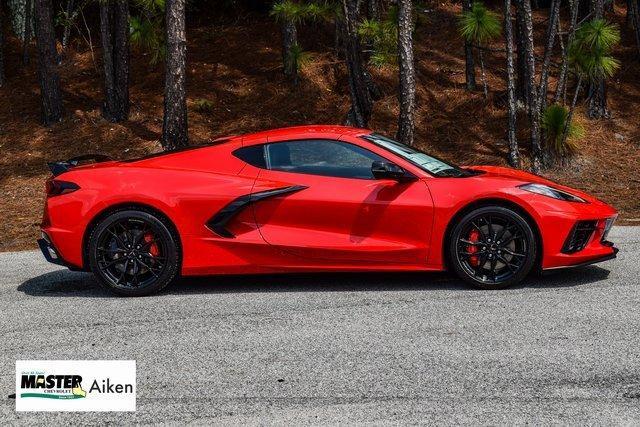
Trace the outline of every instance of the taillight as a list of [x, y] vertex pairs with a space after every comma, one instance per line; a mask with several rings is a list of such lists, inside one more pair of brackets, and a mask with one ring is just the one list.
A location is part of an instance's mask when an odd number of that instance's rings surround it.
[[78, 185], [72, 182], [63, 181], [52, 179], [46, 181], [46, 193], [48, 197], [66, 194], [73, 192], [81, 188]]

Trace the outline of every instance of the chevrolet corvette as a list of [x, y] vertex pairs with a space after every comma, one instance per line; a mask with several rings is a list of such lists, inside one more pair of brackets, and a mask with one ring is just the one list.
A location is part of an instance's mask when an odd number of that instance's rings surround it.
[[287, 128], [217, 139], [210, 144], [120, 161], [96, 154], [48, 164], [53, 174], [46, 182], [46, 201], [38, 244], [47, 260], [74, 270], [91, 271], [101, 285], [119, 295], [140, 296], [160, 291], [180, 276], [339, 271], [451, 271], [470, 284], [483, 289], [504, 288], [521, 282], [530, 272], [580, 266], [614, 258], [618, 250], [606, 238], [617, 216], [616, 210], [592, 196], [521, 170], [492, 166], [457, 166], [368, 130], [338, 126], [318, 125]]

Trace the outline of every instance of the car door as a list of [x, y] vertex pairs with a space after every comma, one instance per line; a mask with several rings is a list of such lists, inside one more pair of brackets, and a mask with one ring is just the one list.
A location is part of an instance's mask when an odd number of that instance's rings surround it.
[[259, 230], [266, 242], [286, 252], [310, 259], [331, 261], [336, 263], [363, 262], [392, 265], [403, 264], [425, 264], [427, 259], [433, 211], [431, 197], [425, 181], [419, 180], [403, 183], [392, 180], [376, 180], [370, 171], [373, 161], [387, 161], [387, 159], [361, 146], [341, 141], [322, 139], [281, 141], [264, 145], [265, 167], [260, 171], [252, 193], [257, 194], [264, 190], [272, 190], [276, 181], [283, 194], [263, 199], [252, 205]]

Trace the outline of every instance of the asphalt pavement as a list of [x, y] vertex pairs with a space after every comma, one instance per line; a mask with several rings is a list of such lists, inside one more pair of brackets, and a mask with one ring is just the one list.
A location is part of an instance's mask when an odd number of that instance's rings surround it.
[[[119, 423], [267, 424], [406, 423], [475, 424], [640, 424], [640, 227], [614, 227], [610, 238], [621, 249], [617, 259], [597, 265], [528, 279], [521, 287], [498, 291], [472, 290], [448, 274], [334, 274], [204, 278], [183, 280], [160, 295], [142, 298], [117, 298], [98, 288], [90, 274], [76, 273], [46, 263], [39, 252], [0, 253], [0, 424]], [[16, 359], [135, 359], [137, 363], [137, 411], [133, 413], [15, 413], [13, 398]]]

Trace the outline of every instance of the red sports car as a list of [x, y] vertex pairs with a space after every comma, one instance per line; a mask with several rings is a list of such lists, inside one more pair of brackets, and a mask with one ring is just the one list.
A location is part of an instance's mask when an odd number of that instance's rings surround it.
[[158, 292], [178, 276], [316, 271], [437, 271], [449, 269], [474, 286], [487, 289], [503, 288], [521, 281], [532, 269], [545, 270], [583, 265], [614, 258], [618, 250], [605, 238], [617, 215], [613, 208], [591, 196], [520, 170], [487, 166], [459, 167], [365, 129], [320, 125], [287, 128], [219, 139], [210, 144], [121, 162], [97, 154], [49, 164], [54, 175], [46, 183], [47, 198], [39, 243], [46, 260], [78, 270], [92, 271], [103, 286], [121, 295], [142, 295]]

